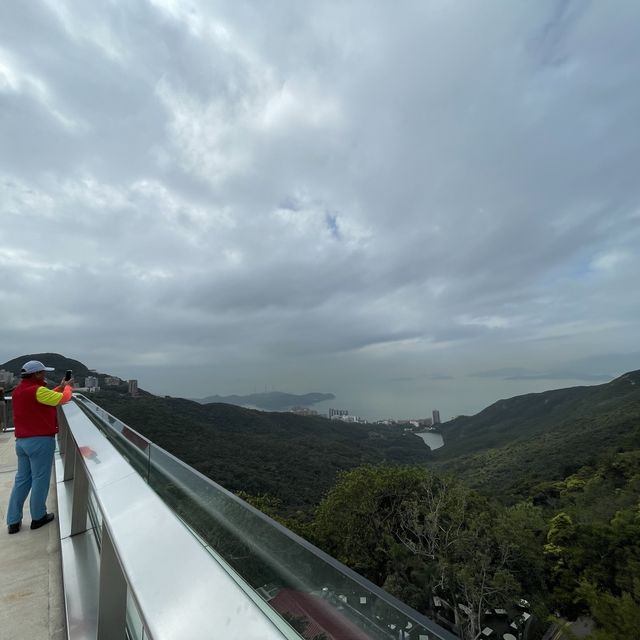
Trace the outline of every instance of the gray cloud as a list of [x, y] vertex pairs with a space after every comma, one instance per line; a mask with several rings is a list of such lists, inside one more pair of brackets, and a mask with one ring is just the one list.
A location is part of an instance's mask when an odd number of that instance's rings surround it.
[[588, 358], [637, 350], [640, 298], [634, 294], [640, 263], [640, 196], [638, 184], [640, 90], [635, 83], [640, 7], [635, 3], [546, 2], [507, 6], [498, 1], [466, 6], [410, 2], [400, 11], [382, 2], [300, 4], [136, 0], [125, 3], [15, 3], [2, 9], [0, 27], [0, 337], [7, 359], [23, 352], [56, 350], [100, 367], [140, 372], [159, 391], [193, 395], [250, 392], [253, 385], [278, 385], [286, 391], [331, 391], [365, 410], [414, 412], [437, 403], [452, 414], [479, 409], [511, 386], [491, 377], [470, 380], [469, 372], [513, 368], [581, 380], [611, 372]]

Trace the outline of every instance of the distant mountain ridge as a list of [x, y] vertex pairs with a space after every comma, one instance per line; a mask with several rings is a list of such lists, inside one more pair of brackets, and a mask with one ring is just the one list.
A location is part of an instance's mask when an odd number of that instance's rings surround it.
[[285, 411], [297, 406], [308, 407], [320, 402], [334, 399], [335, 395], [331, 393], [322, 393], [314, 392], [301, 395], [292, 394], [281, 392], [266, 392], [246, 395], [233, 395], [225, 396], [215, 395], [196, 400], [200, 404], [219, 403], [230, 404], [243, 407], [257, 408], [272, 411]]

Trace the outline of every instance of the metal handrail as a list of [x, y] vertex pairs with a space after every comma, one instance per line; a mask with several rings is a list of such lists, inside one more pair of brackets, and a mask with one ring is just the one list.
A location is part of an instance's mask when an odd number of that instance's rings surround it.
[[[374, 599], [388, 612], [408, 623], [407, 627], [384, 623], [384, 619], [367, 618], [358, 608], [349, 605], [345, 596], [339, 596], [338, 606], [343, 610], [348, 609], [351, 618], [365, 631], [370, 630], [372, 638], [407, 638], [425, 640], [456, 640], [456, 636], [413, 609], [263, 513], [163, 449], [85, 397], [76, 395], [79, 406], [91, 417], [100, 424], [133, 455], [139, 454], [139, 463], [134, 465], [140, 474], [149, 481], [157, 474], [163, 474], [171, 479], [173, 488], [185, 484], [181, 478], [187, 477], [200, 487], [199, 491], [189, 490], [198, 506], [214, 503], [215, 496], [219, 497], [214, 517], [223, 529], [233, 535], [238, 535], [244, 548], [270, 566], [285, 572], [284, 579], [288, 584], [294, 584], [299, 591], [304, 591], [304, 581], [292, 574], [287, 555], [291, 548], [297, 549], [304, 565], [323, 566], [340, 578], [344, 584], [352, 586]], [[238, 520], [251, 524], [250, 531], [238, 532]], [[187, 511], [180, 516], [189, 524], [197, 527]]]
[[[59, 519], [68, 637], [73, 640], [84, 638], [112, 639], [128, 637], [158, 640], [217, 637], [239, 640], [295, 640], [301, 637], [268, 607], [241, 578], [228, 569], [223, 560], [202, 546], [170, 509], [139, 475], [75, 402], [61, 407], [56, 468]], [[97, 511], [97, 522], [88, 517], [90, 502]]]

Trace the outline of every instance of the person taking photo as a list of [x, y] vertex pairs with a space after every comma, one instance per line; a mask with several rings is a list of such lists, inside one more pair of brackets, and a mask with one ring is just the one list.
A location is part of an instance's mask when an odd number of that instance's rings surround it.
[[48, 367], [39, 361], [33, 360], [24, 364], [21, 371], [21, 381], [12, 393], [12, 407], [16, 441], [17, 471], [7, 510], [8, 534], [14, 534], [20, 531], [23, 514], [23, 505], [30, 491], [31, 529], [37, 529], [54, 520], [54, 514], [47, 512], [46, 506], [55, 449], [55, 436], [58, 431], [57, 407], [71, 400], [73, 380], [63, 380], [59, 386], [52, 390], [47, 388], [45, 377], [47, 372], [54, 371], [54, 367]]

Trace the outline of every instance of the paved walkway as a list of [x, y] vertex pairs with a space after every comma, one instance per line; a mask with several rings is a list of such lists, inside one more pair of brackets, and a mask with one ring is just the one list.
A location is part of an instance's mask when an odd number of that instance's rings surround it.
[[[29, 499], [25, 504], [23, 526], [19, 534], [7, 535], [6, 510], [15, 474], [16, 464], [13, 433], [0, 433], [0, 639], [5, 640], [62, 640], [66, 637], [61, 568], [60, 540], [57, 520], [33, 532], [29, 527], [31, 520], [28, 507]], [[54, 474], [52, 474], [52, 482], [47, 505], [49, 510], [57, 514], [57, 506]]]

